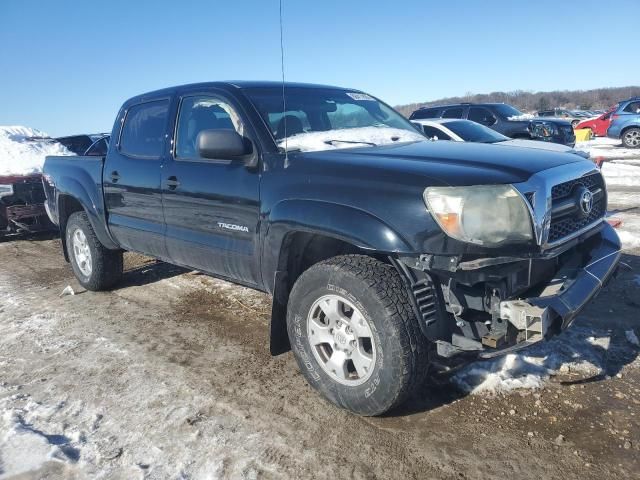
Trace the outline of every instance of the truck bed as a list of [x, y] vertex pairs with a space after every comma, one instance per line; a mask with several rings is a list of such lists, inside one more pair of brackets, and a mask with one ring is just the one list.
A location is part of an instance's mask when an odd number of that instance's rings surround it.
[[[90, 156], [47, 156], [43, 168], [43, 181], [46, 198], [45, 205], [51, 221], [58, 226], [58, 195], [74, 193], [76, 196], [80, 188], [97, 208], [104, 213], [104, 204], [102, 184], [104, 157]], [[91, 192], [81, 186], [92, 185], [96, 187]]]

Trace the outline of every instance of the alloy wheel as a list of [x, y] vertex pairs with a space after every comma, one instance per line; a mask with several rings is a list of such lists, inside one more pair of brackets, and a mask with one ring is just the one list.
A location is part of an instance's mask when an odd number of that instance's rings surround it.
[[307, 321], [308, 337], [314, 356], [324, 371], [334, 380], [344, 385], [357, 386], [367, 381], [373, 372], [376, 360], [376, 351], [372, 331], [368, 321], [360, 311], [353, 303], [338, 295], [330, 294], [322, 297], [315, 301], [310, 310]]

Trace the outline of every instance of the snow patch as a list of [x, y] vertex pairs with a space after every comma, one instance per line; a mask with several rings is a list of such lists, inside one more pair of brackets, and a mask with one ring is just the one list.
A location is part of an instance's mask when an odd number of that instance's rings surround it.
[[588, 151], [593, 159], [600, 157], [625, 159], [628, 158], [636, 158], [640, 157], [640, 152], [636, 149], [630, 149], [622, 147], [621, 141], [604, 137], [599, 137], [588, 141], [576, 143], [576, 148], [581, 150]]
[[[76, 155], [61, 144], [48, 138], [47, 134], [38, 130], [22, 126], [0, 126], [0, 175], [28, 175], [41, 173], [45, 158], [49, 155]], [[37, 139], [31, 137], [46, 137]]]
[[530, 120], [538, 117], [535, 116], [537, 115], [529, 114], [523, 114], [521, 115], [517, 115], [508, 117], [507, 120], [511, 121], [515, 121]]
[[640, 346], [640, 341], [634, 331], [635, 330], [629, 330], [624, 333], [628, 342], [635, 346]]
[[[286, 138], [286, 147], [290, 150], [299, 150], [305, 152], [318, 151], [336, 149], [365, 147], [369, 143], [380, 145], [407, 142], [426, 141], [425, 137], [417, 132], [389, 127], [359, 127], [326, 131], [302, 133]], [[285, 148], [285, 139], [278, 140], [278, 146]]]
[[632, 249], [640, 247], [640, 215], [633, 212], [619, 211], [615, 211], [610, 212], [610, 215], [621, 220], [622, 220], [622, 225], [616, 229], [618, 235], [622, 243], [623, 249]]
[[602, 166], [601, 170], [606, 180], [608, 186], [618, 185], [619, 186], [640, 186], [640, 166], [624, 164], [616, 162], [605, 162]]
[[39, 407], [35, 402], [30, 401], [22, 408], [13, 408], [5, 411], [0, 422], [0, 433], [2, 433], [0, 445], [0, 478], [7, 478], [40, 470], [47, 464], [51, 462], [76, 463], [80, 456], [80, 450], [71, 445], [72, 440], [63, 435], [44, 433], [26, 420], [26, 416]]
[[473, 363], [465, 367], [453, 377], [454, 383], [464, 391], [474, 394], [487, 394], [506, 393], [518, 389], [536, 389], [542, 387], [549, 378], [559, 373], [577, 372], [588, 374], [600, 374], [605, 366], [605, 357], [610, 348], [610, 332], [594, 331], [587, 328], [574, 326], [549, 341], [536, 344], [521, 352], [513, 353], [491, 360]]

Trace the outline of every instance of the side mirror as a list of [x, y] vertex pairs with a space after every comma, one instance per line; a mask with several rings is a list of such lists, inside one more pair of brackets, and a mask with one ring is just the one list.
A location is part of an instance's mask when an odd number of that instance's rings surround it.
[[250, 141], [240, 135], [234, 129], [213, 129], [211, 130], [204, 130], [199, 133], [196, 140], [196, 145], [198, 153], [201, 158], [212, 159], [239, 160], [243, 157], [252, 153], [253, 149]]

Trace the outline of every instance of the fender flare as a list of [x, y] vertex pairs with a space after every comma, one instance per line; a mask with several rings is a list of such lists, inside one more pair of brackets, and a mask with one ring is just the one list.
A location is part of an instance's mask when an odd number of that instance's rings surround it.
[[280, 264], [280, 256], [283, 243], [287, 235], [293, 232], [315, 233], [347, 242], [361, 249], [379, 253], [410, 253], [414, 251], [406, 239], [380, 218], [362, 209], [330, 202], [316, 200], [295, 199], [278, 202], [270, 211], [265, 223], [262, 252], [263, 263], [262, 267], [263, 277], [268, 291], [272, 291], [268, 282], [273, 280], [272, 276]]
[[[63, 176], [56, 184], [56, 204], [60, 223], [61, 237], [63, 237], [63, 243], [65, 234], [63, 230], [64, 226], [62, 221], [61, 212], [62, 214], [61, 204], [64, 196], [68, 196], [79, 202], [86, 213], [94, 231], [100, 242], [108, 249], [120, 249], [119, 245], [115, 242], [107, 228], [104, 204], [101, 192], [99, 194], [96, 188], [87, 188], [78, 178], [67, 176]], [[89, 178], [91, 185], [95, 187], [93, 180]], [[81, 173], [81, 177], [89, 176]]]
[[265, 288], [273, 295], [272, 310], [270, 325], [270, 351], [273, 356], [287, 352], [290, 348], [286, 325], [289, 275], [281, 258], [282, 248], [288, 234], [302, 232], [322, 235], [347, 242], [363, 250], [379, 253], [407, 253], [412, 251], [408, 242], [395, 230], [379, 218], [364, 210], [335, 203], [313, 200], [295, 199], [281, 201], [273, 207], [264, 224], [264, 240], [262, 248], [262, 271]]

